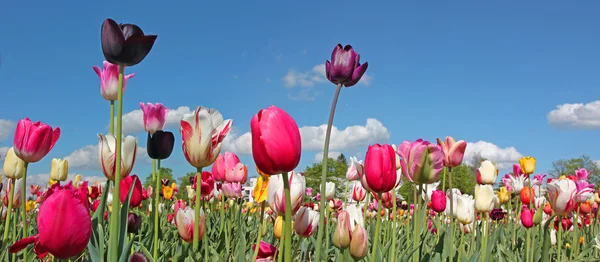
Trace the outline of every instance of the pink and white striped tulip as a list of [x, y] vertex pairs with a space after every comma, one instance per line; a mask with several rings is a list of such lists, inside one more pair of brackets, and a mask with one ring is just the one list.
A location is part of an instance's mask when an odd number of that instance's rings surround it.
[[[268, 189], [267, 202], [275, 213], [284, 217], [286, 211], [285, 202], [283, 178], [281, 174], [271, 176], [269, 180]], [[301, 206], [303, 201], [306, 188], [306, 184], [305, 177], [301, 174], [293, 171], [288, 174], [288, 178], [290, 189], [291, 204], [292, 210], [292, 215], [294, 215]]]
[[358, 161], [355, 157], [351, 157], [350, 160], [350, 165], [347, 170], [346, 175], [347, 180], [350, 181], [358, 180], [362, 177], [363, 173], [363, 165], [362, 161]]
[[[194, 215], [194, 209], [188, 207], [182, 208], [184, 209], [179, 209], [175, 217], [175, 222], [179, 235], [181, 239], [188, 243], [192, 243], [194, 234], [194, 224], [195, 220]], [[203, 211], [201, 208], [198, 224], [199, 222], [199, 235], [198, 239], [201, 240], [203, 237], [205, 230], [205, 216]]]
[[210, 109], [203, 107], [197, 107], [193, 114], [185, 114], [180, 122], [180, 130], [182, 137], [182, 150], [187, 161], [193, 166], [197, 168], [201, 168], [209, 166], [215, 161], [219, 154], [221, 149], [222, 143], [226, 136], [231, 131], [232, 121], [231, 119], [224, 120], [220, 112], [215, 109]]
[[[103, 98], [110, 101], [116, 101], [118, 94], [118, 84], [119, 66], [106, 61], [103, 61], [104, 70], [97, 66], [93, 66], [93, 69], [100, 78], [100, 92]], [[127, 81], [136, 75], [133, 73], [128, 75], [124, 75], [123, 82], [123, 93], [125, 90]]]
[[296, 233], [300, 236], [306, 238], [310, 237], [316, 230], [318, 226], [319, 220], [319, 213], [307, 207], [302, 206], [297, 212], [294, 219], [294, 228]]
[[[106, 177], [114, 182], [115, 177], [116, 163], [116, 137], [112, 134], [102, 135], [104, 134], [98, 134], [99, 140], [99, 162], [103, 172]], [[131, 172], [136, 159], [137, 149], [137, 138], [130, 136], [126, 136], [122, 141], [121, 152], [121, 178], [128, 176]]]
[[367, 191], [366, 191], [360, 183], [354, 183], [352, 197], [354, 201], [359, 202], [363, 201], [365, 199]]
[[163, 129], [166, 121], [166, 117], [169, 109], [160, 103], [156, 103], [154, 104], [150, 103], [146, 103], [140, 102], [140, 107], [143, 112], [143, 116], [144, 128], [147, 133], [153, 134], [157, 131]]
[[548, 200], [554, 212], [559, 216], [565, 216], [569, 215], [572, 210], [578, 205], [574, 199], [577, 192], [577, 188], [575, 182], [569, 179], [556, 179], [547, 184]]
[[221, 186], [221, 190], [224, 196], [229, 198], [233, 198], [237, 199], [242, 197], [242, 187], [240, 183], [234, 182], [226, 182]]

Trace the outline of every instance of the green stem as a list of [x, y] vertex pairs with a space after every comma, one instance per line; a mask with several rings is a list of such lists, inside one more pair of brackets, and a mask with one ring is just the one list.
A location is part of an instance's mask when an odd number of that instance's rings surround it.
[[[325, 260], [328, 261], [328, 253], [330, 240], [331, 230], [332, 223], [328, 223], [324, 226], [326, 227], [325, 236], [325, 248], [324, 250]], [[331, 214], [328, 206], [326, 206], [326, 216], [324, 216], [328, 219], [332, 218], [331, 217]]]
[[108, 134], [114, 134], [114, 109], [115, 105], [113, 100], [111, 100], [110, 103], [110, 113], [109, 130]]
[[154, 221], [153, 244], [153, 257], [156, 262], [158, 260], [159, 236], [159, 214], [158, 209], [160, 198], [161, 186], [160, 171], [159, 173], [160, 167], [160, 160], [152, 159], [152, 174], [155, 180], [155, 200], [153, 204], [154, 216]]
[[[381, 211], [381, 209], [382, 203], [378, 202], [378, 209], [376, 219], [377, 219], [376, 224], [376, 233], [375, 233], [373, 245], [371, 253], [371, 262], [375, 262], [375, 254], [376, 254], [379, 242], [379, 236], [381, 233], [381, 218], [379, 215]], [[378, 192], [378, 200], [382, 200], [382, 194]]]
[[396, 208], [397, 210], [396, 201], [396, 193], [394, 188], [392, 191], [392, 199], [393, 203], [392, 214], [391, 234], [392, 242], [390, 257], [390, 262], [395, 262], [396, 260], [395, 250], [396, 244], [396, 221], [397, 213]]
[[260, 245], [262, 237], [263, 225], [264, 215], [264, 211], [266, 207], [266, 201], [262, 201], [264, 202], [261, 202], [261, 207], [259, 227], [257, 235], [257, 239], [253, 256], [252, 262], [255, 262], [257, 258]]
[[371, 192], [367, 191], [366, 194], [365, 202], [364, 203], [363, 220], [366, 224], [367, 218], [366, 220], [367, 216], [368, 208]]
[[7, 241], [9, 229], [10, 226], [13, 201], [15, 184], [15, 179], [10, 179], [11, 183], [9, 195], [9, 199], [7, 213], [6, 217], [4, 230], [3, 234], [2, 243], [4, 244], [8, 243]]
[[562, 226], [562, 216], [558, 216], [558, 221], [559, 221], [557, 229], [557, 260], [555, 261], [562, 261], [561, 253], [562, 247]]
[[[12, 224], [12, 240], [15, 241], [16, 241], [17, 237], [17, 225], [19, 222], [19, 220], [17, 214], [20, 209], [17, 209], [15, 212], [15, 219], [13, 219]], [[17, 261], [16, 258], [16, 253], [13, 253], [12, 256], [12, 260], [13, 262]]]
[[575, 256], [579, 255], [578, 254], [579, 244], [579, 228], [578, 224], [580, 208], [580, 203], [577, 203], [577, 211], [575, 215], [573, 216], [574, 222], [573, 220], [574, 230], [574, 235], [572, 243], [573, 243], [573, 249], [571, 253], [571, 260], [573, 260]]
[[[24, 238], [28, 237], [28, 233], [27, 212], [26, 205], [27, 187], [26, 182], [28, 166], [29, 162], [24, 162], [24, 174], [22, 178], [21, 189], [21, 203], [23, 230], [22, 238]], [[26, 248], [23, 252], [23, 261], [28, 261], [27, 256], [27, 250]]]
[[196, 181], [195, 204], [194, 208], [195, 214], [193, 240], [193, 249], [194, 251], [198, 251], [199, 234], [198, 235], [199, 229], [199, 223], [198, 223], [200, 215], [201, 195], [202, 172], [202, 168], [197, 168]]
[[343, 85], [342, 84], [338, 84], [335, 92], [331, 108], [327, 127], [326, 132], [323, 155], [322, 167], [321, 182], [321, 187], [320, 191], [322, 196], [320, 202], [320, 209], [319, 224], [318, 228], [316, 248], [315, 255], [315, 261], [321, 261], [321, 248], [323, 235], [324, 225], [324, 218], [325, 218], [323, 210], [325, 206], [325, 197], [323, 197], [326, 191], [326, 185], [328, 154], [331, 132], [335, 111], [340, 92]]
[[278, 245], [279, 250], [278, 253], [278, 262], [282, 262], [282, 258], [284, 257], [285, 246], [284, 243], [285, 237], [285, 233], [284, 233], [282, 234], [281, 234]]
[[[208, 234], [209, 233], [205, 232], [206, 237], [203, 237], [202, 241], [202, 245], [204, 250], [204, 261], [208, 262], [208, 247], [209, 239]], [[205, 219], [205, 226], [206, 228], [210, 228], [210, 219], [207, 217]], [[202, 208], [203, 210], [205, 206], [205, 202], [203, 197], [201, 201]], [[205, 216], [208, 216], [210, 214], [207, 212], [205, 212]], [[198, 224], [199, 226], [199, 223], [195, 223], [195, 225]], [[197, 221], [199, 220], [194, 220]]]
[[[220, 224], [220, 228], [219, 235], [221, 235], [224, 229], [225, 217], [225, 199], [222, 195], [221, 198], [220, 219], [221, 223]], [[226, 248], [225, 252], [228, 253], [230, 249], [229, 238], [229, 231], [226, 231], [224, 235], [225, 235], [225, 244]]]
[[123, 76], [125, 65], [119, 65], [118, 91], [117, 102], [116, 136], [115, 157], [115, 172], [114, 183], [115, 181], [113, 196], [115, 196], [117, 200], [112, 202], [117, 205], [113, 205], [113, 210], [111, 215], [110, 228], [110, 246], [112, 246], [111, 251], [110, 261], [119, 261], [118, 252], [119, 240], [118, 238], [119, 234], [120, 204], [118, 200], [120, 193], [121, 170], [122, 154], [122, 124], [123, 86]]
[[[284, 251], [285, 253], [284, 262], [291, 262], [292, 258], [291, 250], [292, 246], [291, 244], [292, 236], [291, 227], [292, 213], [290, 188], [288, 176], [287, 171], [282, 173], [283, 180], [285, 200], [285, 212], [284, 225], [285, 243], [285, 247]], [[324, 196], [320, 199], [324, 200]]]
[[[449, 192], [450, 206], [450, 218], [451, 216], [450, 224], [447, 226], [452, 229], [449, 235], [450, 235], [450, 245], [451, 249], [454, 249], [454, 236], [455, 238], [454, 231], [454, 224], [455, 222], [453, 210], [454, 210], [453, 203], [453, 195], [452, 174], [452, 168], [448, 166], [448, 178], [449, 186], [450, 194]], [[453, 260], [455, 256], [451, 255], [451, 260]], [[452, 255], [455, 252], [451, 252]]]

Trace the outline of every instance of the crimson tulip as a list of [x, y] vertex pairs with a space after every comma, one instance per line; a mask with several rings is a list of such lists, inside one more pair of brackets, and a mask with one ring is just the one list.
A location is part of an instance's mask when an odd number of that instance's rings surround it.
[[369, 188], [372, 192], [381, 193], [387, 192], [393, 189], [395, 186], [397, 176], [396, 167], [396, 156], [393, 148], [391, 145], [383, 144], [385, 145], [376, 144], [369, 147], [364, 160], [364, 175]]
[[[130, 201], [129, 206], [133, 208], [139, 206], [144, 199], [143, 196], [143, 190], [142, 185], [139, 178], [135, 175], [131, 175], [123, 178], [120, 182], [121, 183], [121, 187], [125, 189], [120, 191], [120, 200], [122, 204], [125, 201], [129, 193], [130, 188], [133, 190]], [[131, 188], [132, 184], [134, 188]]]

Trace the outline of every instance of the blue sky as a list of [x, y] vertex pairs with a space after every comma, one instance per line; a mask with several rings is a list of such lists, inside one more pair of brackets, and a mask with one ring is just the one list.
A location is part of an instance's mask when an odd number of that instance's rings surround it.
[[[334, 123], [339, 130], [333, 151], [361, 158], [370, 143], [396, 143], [421, 137], [430, 140], [448, 135], [469, 141], [470, 154], [478, 152], [506, 167], [522, 155], [537, 156], [539, 172], [548, 171], [553, 160], [585, 154], [599, 160], [597, 134], [600, 124], [600, 83], [600, 39], [597, 13], [600, 3], [589, 1], [573, 3], [550, 1], [483, 3], [479, 1], [434, 4], [351, 1], [340, 3], [311, 1], [291, 2], [272, 1], [231, 3], [207, 2], [172, 3], [155, 1], [146, 3], [98, 1], [38, 2], [8, 1], [0, 9], [0, 82], [4, 100], [0, 105], [0, 147], [11, 147], [15, 121], [26, 117], [60, 127], [63, 133], [57, 145], [43, 161], [30, 166], [31, 180], [43, 181], [49, 171], [50, 159], [70, 156], [71, 174], [79, 173], [89, 177], [102, 176], [94, 148], [98, 141], [96, 134], [107, 132], [109, 104], [99, 94], [99, 79], [92, 69], [92, 65], [102, 65], [100, 28], [104, 18], [111, 17], [118, 22], [138, 24], [147, 33], [157, 34], [158, 38], [152, 51], [142, 63], [126, 70], [137, 75], [127, 83], [123, 113], [139, 110], [139, 102], [161, 102], [181, 114], [200, 105], [217, 108], [227, 118], [233, 119], [235, 130], [225, 147], [238, 153], [254, 175], [254, 166], [245, 137], [252, 114], [270, 105], [276, 105], [289, 112], [303, 129], [304, 150], [299, 170], [314, 162], [324, 133], [320, 126], [326, 123], [335, 86], [323, 78], [322, 66], [337, 43], [352, 44], [369, 66], [366, 78], [354, 87], [343, 90]], [[162, 164], [181, 175], [193, 170], [183, 158], [176, 119], [166, 128], [175, 132], [177, 141], [174, 154]], [[145, 134], [140, 130], [139, 113], [133, 112], [128, 125], [133, 134], [140, 137], [139, 145], [145, 148]], [[151, 171], [147, 159], [139, 157], [133, 172], [144, 177]]]

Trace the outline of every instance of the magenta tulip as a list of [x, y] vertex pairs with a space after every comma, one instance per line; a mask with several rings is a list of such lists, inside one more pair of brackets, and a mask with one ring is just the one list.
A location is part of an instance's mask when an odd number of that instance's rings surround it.
[[533, 220], [534, 212], [535, 214], [534, 210], [531, 210], [525, 206], [522, 207], [521, 217], [520, 217], [522, 225], [526, 228], [530, 228], [534, 226]]
[[[97, 66], [92, 66], [93, 69], [100, 78], [100, 92], [103, 98], [110, 101], [116, 101], [118, 94], [118, 84], [119, 66], [111, 63], [105, 60], [103, 63], [104, 70]], [[125, 90], [127, 81], [131, 78], [135, 76], [135, 73], [131, 73], [133, 74], [124, 75], [123, 80], [122, 92], [126, 91]]]
[[447, 136], [444, 141], [443, 141], [437, 137], [437, 143], [441, 148], [444, 155], [444, 159], [443, 160], [444, 166], [449, 167], [456, 167], [460, 165], [463, 159], [467, 145], [467, 144], [464, 140], [456, 141], [453, 137]]
[[38, 234], [19, 240], [10, 247], [9, 251], [15, 253], [25, 248], [30, 244], [35, 244], [34, 250], [39, 258], [44, 257], [48, 252], [58, 259], [65, 259], [76, 256], [85, 249], [92, 235], [92, 231], [89, 202], [88, 201], [88, 189], [87, 182], [83, 182], [79, 188], [75, 188], [70, 181], [68, 184], [63, 187], [56, 183], [49, 189], [44, 196], [45, 200], [41, 205], [37, 217]]
[[433, 210], [438, 213], [444, 212], [446, 208], [446, 194], [441, 190], [436, 190], [432, 192], [431, 201]]
[[252, 147], [252, 154], [257, 167], [263, 172], [270, 175], [279, 174], [293, 171], [297, 166], [300, 160], [301, 154], [301, 138], [298, 126], [293, 118], [283, 110], [274, 106], [271, 106], [267, 108], [259, 111], [251, 120]]
[[397, 173], [396, 164], [396, 156], [393, 148], [391, 145], [383, 144], [385, 145], [376, 144], [369, 147], [364, 160], [364, 175], [369, 188], [372, 192], [381, 193], [387, 192], [391, 190], [395, 187]]
[[[121, 188], [125, 189], [120, 191], [120, 200], [122, 204], [125, 201], [129, 193], [129, 189], [132, 188], [133, 191], [132, 194], [129, 205], [131, 207], [138, 207], [144, 199], [143, 196], [143, 188], [139, 178], [135, 175], [125, 177], [121, 179]], [[133, 184], [133, 188], [131, 187]]]
[[347, 45], [344, 47], [339, 43], [334, 49], [331, 56], [331, 62], [326, 60], [326, 76], [328, 80], [335, 84], [342, 84], [347, 87], [355, 85], [362, 77], [368, 67], [368, 61], [361, 65], [360, 62], [360, 55], [354, 51], [351, 45]]
[[142, 109], [143, 113], [144, 128], [147, 133], [153, 134], [157, 131], [163, 129], [166, 121], [166, 116], [169, 110], [165, 106], [160, 103], [154, 103], [156, 104], [148, 103], [144, 104], [143, 102], [140, 102], [140, 108]]
[[398, 146], [397, 154], [401, 157], [400, 161], [402, 172], [407, 179], [413, 183], [426, 184], [430, 184], [438, 181], [439, 175], [443, 168], [444, 164], [444, 155], [441, 147], [437, 145], [421, 139], [419, 139], [411, 143], [410, 141], [405, 141]]
[[40, 161], [44, 157], [46, 156], [56, 143], [60, 136], [60, 128], [53, 128], [40, 122], [33, 122], [28, 118], [24, 118], [18, 122], [15, 133], [14, 140], [14, 151], [17, 156], [27, 163], [32, 163]]

